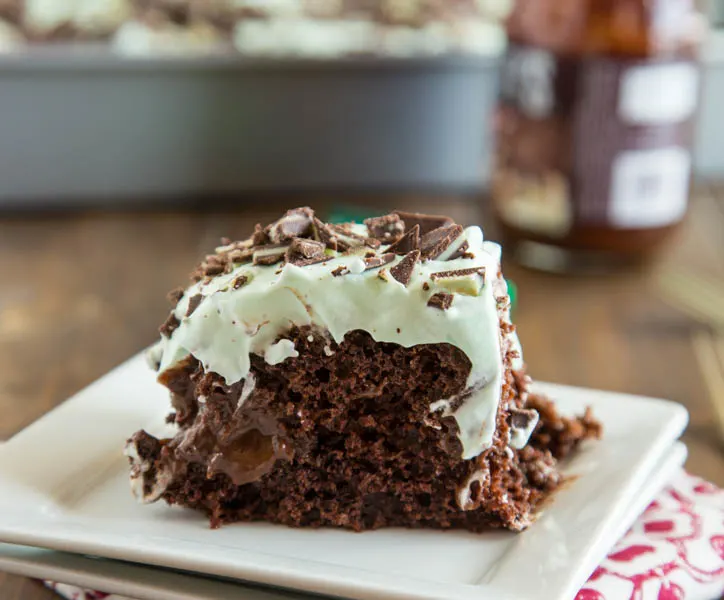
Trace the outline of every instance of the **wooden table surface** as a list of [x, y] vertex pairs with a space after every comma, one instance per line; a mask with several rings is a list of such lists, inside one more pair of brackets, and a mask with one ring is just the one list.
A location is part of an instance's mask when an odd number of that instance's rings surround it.
[[[58, 215], [0, 216], [0, 386], [0, 439], [6, 439], [155, 339], [157, 328], [169, 311], [164, 293], [182, 283], [201, 255], [213, 247], [220, 236], [244, 237], [256, 221], [267, 222], [280, 212], [283, 203], [266, 199], [259, 208], [251, 201], [235, 209], [115, 212], [86, 212]], [[550, 276], [507, 265], [505, 274], [519, 286], [519, 303], [515, 315], [530, 373], [541, 380], [669, 398], [685, 404], [691, 412], [691, 424], [684, 438], [689, 448], [688, 469], [724, 486], [724, 442], [716, 418], [716, 396], [706, 384], [692, 346], [693, 337], [708, 326], [669, 305], [659, 292], [657, 281], [671, 269], [687, 269], [711, 280], [724, 281], [724, 191], [705, 188], [696, 192], [690, 217], [678, 236], [652, 265], [615, 275], [580, 278]], [[458, 197], [419, 198], [396, 196], [343, 199], [348, 204], [409, 208], [450, 214], [464, 224], [481, 222], [481, 201]], [[0, 597], [4, 600], [49, 600], [55, 596], [36, 583], [22, 578], [0, 574]], [[286, 204], [307, 203], [324, 213], [340, 204], [340, 198], [295, 198]]]

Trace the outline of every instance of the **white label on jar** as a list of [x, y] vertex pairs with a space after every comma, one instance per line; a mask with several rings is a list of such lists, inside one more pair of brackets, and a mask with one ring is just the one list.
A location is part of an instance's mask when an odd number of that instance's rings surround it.
[[621, 82], [618, 113], [621, 119], [630, 125], [655, 125], [677, 123], [684, 121], [693, 115], [696, 109], [698, 98], [699, 75], [695, 65], [688, 63], [673, 63], [632, 67], [625, 74]]
[[672, 147], [662, 149], [627, 151], [618, 155], [613, 164], [610, 201], [608, 207], [610, 223], [621, 228], [646, 228], [664, 226], [674, 223], [683, 218], [687, 205], [691, 158], [690, 153], [683, 148]]

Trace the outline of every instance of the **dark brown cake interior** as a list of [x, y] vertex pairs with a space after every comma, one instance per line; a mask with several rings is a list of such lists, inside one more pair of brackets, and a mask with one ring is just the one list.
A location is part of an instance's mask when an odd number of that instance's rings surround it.
[[[483, 529], [488, 525], [520, 529], [541, 499], [560, 483], [552, 451], [561, 459], [581, 440], [598, 434], [598, 425], [589, 417], [573, 420], [562, 419], [545, 399], [529, 400], [542, 408], [543, 417], [529, 446], [518, 452], [506, 450], [507, 423], [501, 410], [495, 446], [475, 460], [462, 462], [456, 420], [428, 412], [431, 402], [455, 396], [463, 386], [471, 365], [462, 352], [446, 343], [405, 348], [391, 343], [377, 343], [364, 331], [351, 332], [339, 346], [306, 326], [284, 335], [299, 349], [299, 356], [273, 367], [254, 355], [251, 369], [257, 385], [241, 410], [236, 410], [243, 384], [228, 386], [215, 374], [206, 374], [195, 360], [163, 376], [165, 382], [174, 393], [175, 419], [183, 431], [177, 438], [156, 445], [158, 462], [175, 465], [175, 478], [163, 495], [169, 503], [200, 509], [209, 515], [213, 526], [237, 520], [265, 520], [297, 526], [340, 526], [359, 530], [390, 526]], [[482, 469], [490, 479], [471, 483], [467, 511], [459, 507], [460, 483]], [[516, 402], [527, 378], [510, 374], [504, 394]], [[198, 397], [205, 398], [205, 408], [197, 419]]]

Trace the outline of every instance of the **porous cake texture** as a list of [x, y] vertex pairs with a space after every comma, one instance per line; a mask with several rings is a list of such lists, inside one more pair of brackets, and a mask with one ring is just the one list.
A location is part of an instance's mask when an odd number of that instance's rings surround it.
[[193, 285], [170, 293], [174, 306], [149, 357], [161, 383], [170, 390], [173, 411], [168, 418], [179, 430], [172, 439], [159, 439], [139, 430], [127, 442], [133, 492], [143, 502], [161, 501], [204, 511], [215, 527], [227, 522], [261, 520], [295, 526], [335, 526], [361, 530], [390, 526], [481, 529], [493, 526], [520, 531], [530, 524], [541, 501], [562, 483], [556, 462], [574, 450], [583, 439], [600, 436], [600, 426], [589, 413], [573, 418], [561, 417], [550, 400], [530, 393], [517, 335], [510, 319], [510, 302], [500, 268], [501, 247], [485, 240], [479, 227], [464, 228], [446, 217], [398, 212], [356, 224], [334, 225], [321, 222], [310, 208], [298, 208], [239, 242], [227, 240], [192, 273]]

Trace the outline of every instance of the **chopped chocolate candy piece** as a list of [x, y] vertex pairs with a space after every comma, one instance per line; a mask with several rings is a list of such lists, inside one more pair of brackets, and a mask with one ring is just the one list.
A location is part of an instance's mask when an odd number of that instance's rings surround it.
[[410, 229], [396, 242], [387, 248], [387, 252], [393, 252], [399, 255], [404, 255], [414, 250], [419, 249], [420, 241], [420, 229], [419, 225], [416, 225]]
[[189, 299], [188, 308], [185, 316], [188, 317], [196, 310], [203, 299], [203, 294], [196, 294]]
[[337, 242], [338, 249], [343, 251], [359, 247], [364, 246], [369, 238], [357, 234], [351, 230], [350, 226], [345, 224], [339, 225], [328, 225], [333, 235]]
[[378, 239], [370, 237], [369, 237], [364, 242], [365, 246], [375, 249], [377, 249], [383, 244]]
[[249, 262], [253, 259], [254, 250], [248, 249], [233, 249], [228, 253], [228, 257], [232, 263], [239, 264]]
[[276, 244], [287, 241], [299, 237], [305, 237], [312, 234], [312, 228], [314, 213], [311, 209], [307, 207], [288, 210], [281, 218], [267, 228], [267, 232], [271, 242]]
[[510, 437], [509, 444], [512, 448], [519, 449], [523, 448], [527, 443], [540, 418], [537, 411], [530, 409], [525, 409], [511, 408], [509, 417], [510, 431]]
[[394, 278], [405, 286], [409, 284], [416, 265], [420, 258], [421, 254], [419, 250], [413, 250], [406, 255], [396, 266], [390, 269], [390, 273]]
[[253, 246], [261, 246], [269, 243], [269, 238], [266, 231], [264, 229], [260, 224], [256, 224], [251, 238]]
[[454, 297], [451, 293], [441, 292], [435, 294], [431, 296], [427, 303], [427, 306], [441, 310], [448, 310], [452, 305]]
[[333, 234], [328, 225], [324, 223], [316, 217], [313, 218], [312, 230], [313, 236], [315, 240], [320, 241], [325, 244], [326, 248], [334, 251], [338, 251], [338, 243], [336, 238]]
[[377, 277], [385, 282], [389, 281], [389, 274], [387, 270], [388, 269], [383, 268], [378, 272]]
[[454, 250], [446, 260], [453, 260], [459, 258], [465, 258], [469, 247], [467, 240], [465, 240], [459, 245], [457, 249]]
[[216, 255], [210, 255], [206, 257], [206, 261], [202, 266], [204, 275], [208, 277], [212, 277], [223, 273], [226, 267], [226, 263], [220, 256]]
[[180, 324], [179, 320], [175, 317], [173, 311], [159, 329], [159, 332], [163, 335], [170, 338], [172, 334]]
[[346, 266], [343, 265], [336, 268], [331, 272], [334, 277], [338, 277], [344, 275], [344, 274], [349, 273], [349, 271]]
[[367, 227], [372, 237], [385, 243], [392, 243], [398, 240], [405, 233], [405, 223], [400, 218], [398, 214], [393, 213], [383, 216], [366, 219], [364, 223]]
[[430, 287], [429, 283], [428, 282], [424, 282], [422, 286], [422, 289], [425, 291], [429, 291]]
[[253, 264], [267, 266], [275, 264], [284, 258], [288, 248], [288, 246], [275, 246], [271, 247], [266, 247], [256, 250], [253, 255]]
[[466, 295], [478, 296], [485, 283], [485, 267], [472, 268], [440, 272], [434, 273], [430, 276], [436, 286], [445, 289], [450, 292], [454, 292]]
[[395, 257], [395, 253], [385, 253], [387, 254], [378, 255], [373, 257], [365, 258], [364, 261], [365, 267], [365, 271], [381, 267], [393, 261]]
[[453, 225], [454, 221], [449, 217], [437, 215], [430, 215], [418, 213], [412, 213], [395, 210], [393, 213], [399, 216], [404, 222], [407, 231], [417, 225], [420, 227], [420, 234], [424, 235], [429, 232], [440, 227], [448, 225]]
[[235, 289], [239, 289], [249, 281], [249, 277], [246, 275], [240, 275], [234, 279], [232, 283], [232, 287]]
[[184, 288], [178, 287], [168, 293], [167, 296], [168, 301], [175, 306], [180, 300], [184, 294]]
[[324, 255], [325, 248], [325, 244], [321, 242], [313, 240], [300, 238], [295, 238], [292, 241], [288, 251], [288, 256], [291, 262], [293, 258], [299, 258], [303, 259], [316, 258]]
[[441, 254], [462, 234], [463, 230], [462, 226], [455, 224], [453, 225], [447, 225], [436, 229], [422, 236], [420, 243], [421, 256], [423, 260], [428, 260], [437, 258]]

